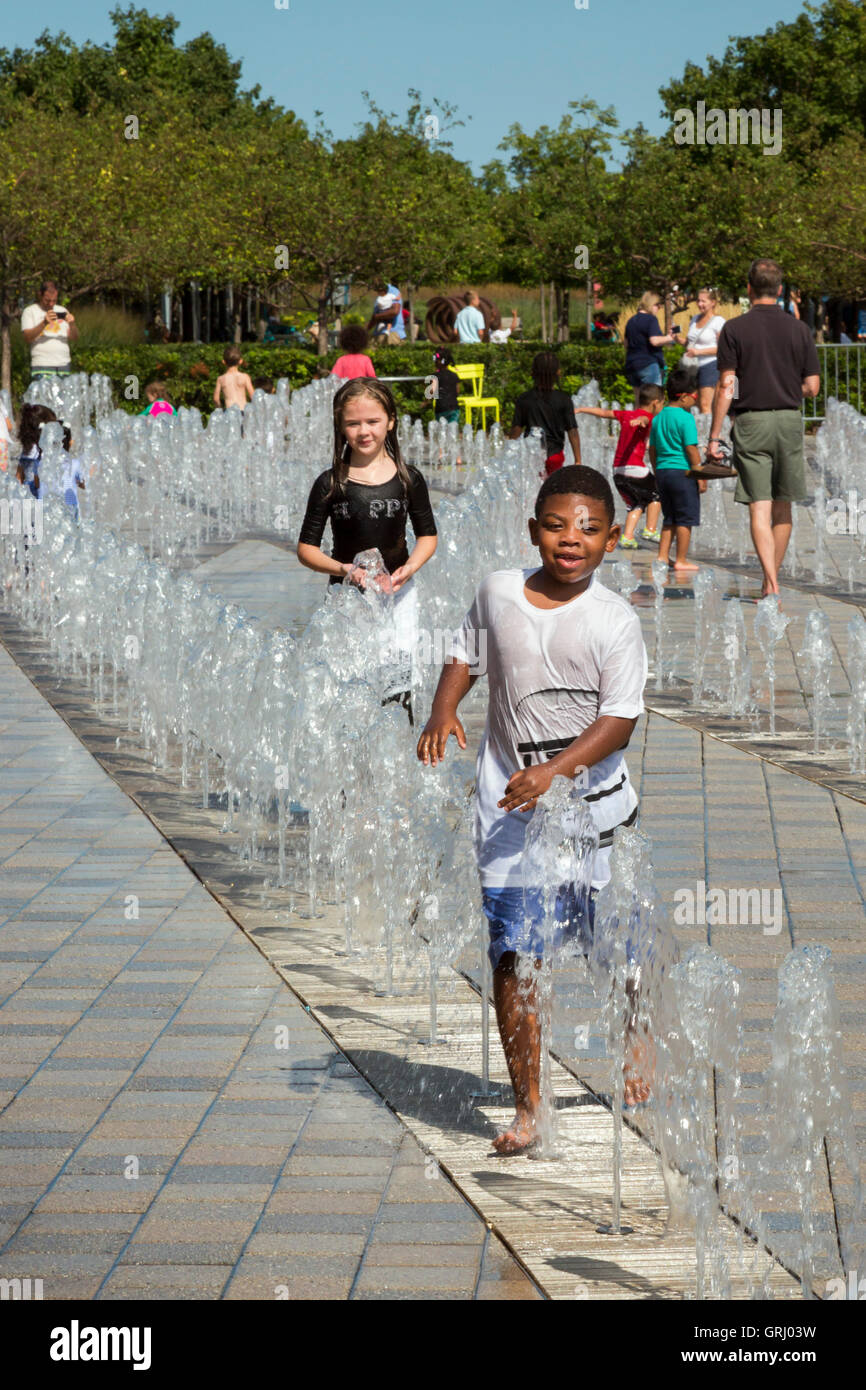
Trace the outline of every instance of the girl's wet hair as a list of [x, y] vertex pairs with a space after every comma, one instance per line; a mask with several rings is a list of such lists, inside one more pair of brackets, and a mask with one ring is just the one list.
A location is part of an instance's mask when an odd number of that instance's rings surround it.
[[370, 398], [380, 404], [390, 423], [385, 440], [386, 453], [395, 461], [398, 477], [407, 493], [411, 481], [407, 466], [403, 459], [397, 434], [397, 406], [389, 387], [375, 378], [361, 378], [348, 381], [336, 392], [333, 405], [334, 421], [334, 452], [331, 484], [326, 500], [344, 494], [351, 458], [351, 450], [342, 427], [343, 416], [346, 408], [350, 402], [362, 397]]
[[[39, 404], [28, 403], [22, 406], [19, 428], [19, 438], [23, 454], [29, 455], [34, 449], [38, 449], [41, 429], [44, 424], [58, 422], [56, 414], [49, 407]], [[71, 443], [71, 430], [63, 425], [63, 448], [68, 451]]]

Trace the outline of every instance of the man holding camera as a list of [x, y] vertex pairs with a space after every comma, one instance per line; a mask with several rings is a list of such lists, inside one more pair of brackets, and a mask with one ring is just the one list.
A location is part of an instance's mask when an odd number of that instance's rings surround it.
[[58, 293], [56, 284], [49, 280], [41, 283], [39, 300], [23, 309], [21, 320], [22, 335], [31, 349], [31, 380], [68, 375], [71, 371], [70, 343], [78, 339], [79, 333], [73, 314], [57, 303]]

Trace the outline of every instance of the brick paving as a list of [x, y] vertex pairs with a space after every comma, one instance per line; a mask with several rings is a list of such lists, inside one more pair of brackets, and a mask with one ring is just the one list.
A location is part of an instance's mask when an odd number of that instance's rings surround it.
[[0, 963], [2, 1067], [0, 1078], [0, 1278], [42, 1278], [46, 1299], [539, 1298], [539, 1291], [457, 1191], [444, 1180], [431, 1184], [425, 1153], [136, 805], [120, 790], [0, 647]]

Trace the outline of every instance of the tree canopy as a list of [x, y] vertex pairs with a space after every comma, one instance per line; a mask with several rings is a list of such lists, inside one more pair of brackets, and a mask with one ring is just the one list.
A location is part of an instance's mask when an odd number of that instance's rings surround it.
[[[735, 297], [753, 255], [773, 255], [800, 289], [856, 297], [866, 294], [866, 0], [826, 0], [760, 35], [733, 39], [721, 56], [690, 65], [659, 92], [669, 128], [653, 137], [641, 126], [620, 135], [615, 111], [588, 100], [570, 103], [560, 122], [531, 132], [514, 123], [480, 177], [454, 156], [448, 134], [460, 121], [455, 109], [409, 90], [406, 114], [385, 113], [368, 97], [368, 114], [352, 137], [337, 139], [242, 84], [241, 64], [207, 32], [177, 44], [178, 20], [131, 6], [112, 10], [113, 42], [76, 44], [65, 33], [40, 35], [31, 49], [0, 50], [0, 318], [7, 380], [9, 325], [42, 276], [58, 278], [67, 299], [103, 290], [151, 291], [194, 278], [203, 286], [289, 284], [326, 319], [337, 286], [350, 279], [365, 287], [383, 274], [405, 286], [508, 277], [556, 286], [561, 336], [568, 336], [568, 291], [592, 277], [612, 294], [630, 298], [648, 287], [686, 299], [707, 282]], [[678, 121], [702, 102], [705, 109], [782, 112], [781, 145], [770, 154], [763, 139], [678, 142]], [[626, 151], [618, 167], [613, 153], [618, 138]]]

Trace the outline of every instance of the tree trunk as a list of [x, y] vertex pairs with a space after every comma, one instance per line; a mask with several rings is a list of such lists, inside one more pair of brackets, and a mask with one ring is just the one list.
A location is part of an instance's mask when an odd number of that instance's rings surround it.
[[10, 316], [4, 308], [0, 325], [0, 389], [8, 392], [11, 401], [12, 382], [11, 377], [11, 349]]
[[318, 325], [318, 335], [317, 352], [320, 357], [326, 356], [328, 349], [328, 313], [330, 301], [329, 287], [322, 287], [318, 301], [317, 321]]
[[232, 342], [235, 344], [240, 344], [242, 340], [242, 292], [240, 288], [236, 296], [232, 285], [232, 303], [233, 307], [232, 328]]
[[543, 283], [540, 286], [540, 301], [541, 323], [540, 333], [542, 342], [546, 341], [545, 297], [545, 287]]
[[594, 302], [593, 283], [592, 274], [588, 271], [586, 282], [586, 336], [588, 344], [592, 342], [592, 329]]
[[558, 331], [558, 342], [565, 343], [569, 342], [570, 324], [570, 293], [568, 287], [557, 287]]

